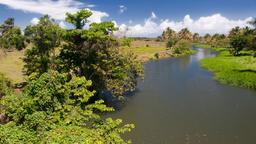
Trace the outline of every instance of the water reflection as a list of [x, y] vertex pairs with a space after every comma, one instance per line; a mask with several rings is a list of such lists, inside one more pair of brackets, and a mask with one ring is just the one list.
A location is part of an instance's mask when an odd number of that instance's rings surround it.
[[187, 56], [179, 58], [174, 58], [148, 62], [145, 66], [145, 81], [139, 83], [139, 91], [134, 96], [130, 97], [126, 105], [110, 116], [123, 118], [125, 122], [132, 122], [136, 124], [136, 129], [131, 133], [126, 136], [132, 139], [135, 144], [166, 144], [201, 144], [255, 144], [256, 140], [256, 127], [255, 123], [256, 119], [256, 92], [250, 90], [223, 85], [219, 84], [218, 82], [214, 81], [211, 73], [203, 69], [198, 65], [198, 61], [206, 57], [211, 57], [217, 54], [209, 49], [199, 49], [197, 53], [191, 56]]

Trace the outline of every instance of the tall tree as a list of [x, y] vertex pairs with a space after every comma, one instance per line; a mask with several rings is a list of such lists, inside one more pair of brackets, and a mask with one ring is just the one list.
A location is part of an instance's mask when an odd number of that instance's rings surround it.
[[26, 27], [25, 31], [25, 35], [29, 41], [34, 45], [31, 49], [27, 49], [24, 60], [25, 63], [24, 68], [25, 74], [29, 75], [34, 72], [38, 73], [39, 75], [43, 73], [48, 71], [48, 69], [56, 67], [55, 66], [55, 53], [56, 49], [60, 44], [62, 36], [62, 31], [60, 27], [47, 15], [41, 17], [39, 23], [36, 25]]
[[193, 36], [192, 33], [187, 29], [189, 28], [184, 28], [180, 30], [178, 34], [180, 40], [181, 39], [192, 41], [193, 40]]
[[162, 35], [162, 39], [165, 40], [169, 40], [170, 39], [174, 40], [177, 39], [177, 35], [176, 32], [169, 27], [164, 31], [163, 31]]
[[14, 26], [14, 20], [13, 18], [9, 18], [4, 21], [4, 24], [0, 25], [0, 47], [7, 49], [13, 49], [15, 48], [19, 50], [23, 49], [25, 47], [24, 38], [24, 37], [21, 32], [20, 28]]
[[91, 14], [91, 12], [87, 10], [83, 10], [73, 14], [67, 13], [67, 18], [65, 19], [76, 27], [76, 29], [67, 30], [65, 36], [65, 45], [61, 52], [59, 57], [60, 61], [59, 67], [61, 71], [69, 72], [71, 71], [77, 74], [93, 81], [93, 88], [100, 94], [105, 93], [109, 93], [121, 99], [125, 92], [134, 90], [136, 86], [136, 81], [137, 77], [142, 75], [142, 69], [141, 65], [136, 59], [133, 55], [126, 56], [120, 52], [117, 40], [111, 36], [113, 31], [117, 30], [112, 22], [93, 23], [89, 25], [89, 29], [81, 29], [86, 23]]

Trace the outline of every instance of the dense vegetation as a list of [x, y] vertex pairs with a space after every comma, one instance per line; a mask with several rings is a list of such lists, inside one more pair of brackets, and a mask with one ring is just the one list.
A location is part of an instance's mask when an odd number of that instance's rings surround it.
[[[136, 61], [135, 56], [131, 54], [122, 54], [119, 49], [117, 40], [112, 36], [112, 32], [117, 30], [112, 22], [92, 23], [88, 24], [88, 18], [93, 14], [87, 10], [82, 10], [73, 14], [67, 13], [66, 21], [74, 25], [74, 29], [67, 30], [60, 28], [48, 15], [41, 17], [38, 24], [27, 26], [24, 32], [24, 36], [20, 33], [12, 34], [11, 38], [18, 36], [22, 37], [22, 43], [32, 46], [26, 49], [24, 60], [24, 74], [27, 76], [24, 88], [15, 90], [10, 81], [2, 75], [0, 75], [0, 84], [1, 98], [0, 102], [1, 110], [1, 123], [5, 123], [0, 128], [0, 143], [103, 143], [131, 143], [122, 138], [121, 134], [131, 130], [135, 126], [132, 124], [122, 125], [122, 119], [114, 120], [110, 118], [101, 118], [102, 112], [109, 112], [115, 109], [107, 107], [101, 97], [106, 93], [114, 98], [123, 99], [124, 93], [135, 89], [136, 85], [136, 79], [144, 74], [140, 62]], [[13, 19], [9, 19], [1, 26], [2, 30], [1, 40], [6, 40], [5, 31], [11, 31], [16, 28]], [[13, 47], [13, 41], [6, 41], [9, 49]], [[14, 47], [19, 50], [24, 47], [18, 47], [16, 40]], [[84, 25], [89, 25], [89, 29], [84, 29]], [[5, 46], [0, 47], [5, 48]]]
[[15, 48], [19, 50], [23, 49], [25, 46], [24, 40], [24, 36], [22, 34], [20, 29], [14, 25], [14, 19], [12, 18], [7, 18], [1, 26], [0, 24], [0, 47], [6, 49], [15, 49]]

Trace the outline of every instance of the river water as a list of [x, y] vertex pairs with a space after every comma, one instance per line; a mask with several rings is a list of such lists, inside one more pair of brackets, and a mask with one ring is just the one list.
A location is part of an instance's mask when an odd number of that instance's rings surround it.
[[145, 64], [145, 77], [144, 81], [139, 82], [138, 89], [134, 96], [129, 97], [127, 103], [110, 116], [121, 118], [126, 122], [134, 123], [136, 127], [132, 132], [125, 135], [136, 144], [256, 144], [256, 91], [225, 85], [219, 83], [213, 79], [213, 74], [200, 67], [198, 62], [203, 58], [216, 56], [216, 53], [210, 49], [198, 49], [197, 53], [193, 55], [177, 58], [173, 58], [151, 61]]

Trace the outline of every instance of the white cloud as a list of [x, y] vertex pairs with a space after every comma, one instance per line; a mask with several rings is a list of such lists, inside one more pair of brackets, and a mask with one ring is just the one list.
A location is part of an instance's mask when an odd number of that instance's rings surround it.
[[[0, 0], [0, 4], [5, 5], [12, 9], [19, 10], [21, 10], [25, 12], [35, 13], [44, 15], [47, 14], [51, 16], [53, 18], [59, 20], [64, 20], [65, 18], [65, 14], [66, 12], [73, 13], [79, 10], [79, 9], [87, 7], [87, 9], [90, 8], [94, 7], [96, 5], [86, 5], [83, 3], [76, 0]], [[90, 18], [91, 21], [94, 22], [100, 22], [102, 18], [107, 17], [108, 17], [108, 14], [104, 12], [92, 10], [93, 14]]]
[[29, 22], [33, 25], [35, 25], [39, 23], [39, 19], [38, 18], [34, 18]]
[[128, 8], [123, 5], [120, 5], [119, 7], [119, 11], [121, 14], [125, 12], [127, 9]]
[[155, 13], [153, 11], [151, 14], [151, 18], [154, 19], [158, 18], [157, 17]]
[[90, 4], [85, 7], [92, 8], [97, 7], [95, 6], [97, 5]]
[[122, 27], [126, 27], [125, 29], [123, 28], [118, 31], [125, 30], [127, 30], [125, 32], [126, 36], [139, 37], [155, 37], [161, 35], [162, 31], [169, 27], [176, 31], [180, 31], [182, 28], [186, 28], [186, 27], [191, 31], [195, 33], [196, 32], [202, 35], [208, 33], [212, 34], [217, 33], [227, 34], [232, 28], [237, 26], [242, 27], [248, 26], [248, 21], [252, 19], [251, 17], [245, 19], [233, 20], [229, 19], [225, 17], [220, 14], [214, 14], [209, 16], [201, 17], [200, 18], [195, 20], [193, 19], [188, 15], [186, 15], [182, 21], [175, 21], [167, 19], [164, 19], [159, 22], [155, 21], [157, 17], [154, 12], [152, 12], [150, 17], [144, 21], [144, 24], [128, 25], [123, 24]]

